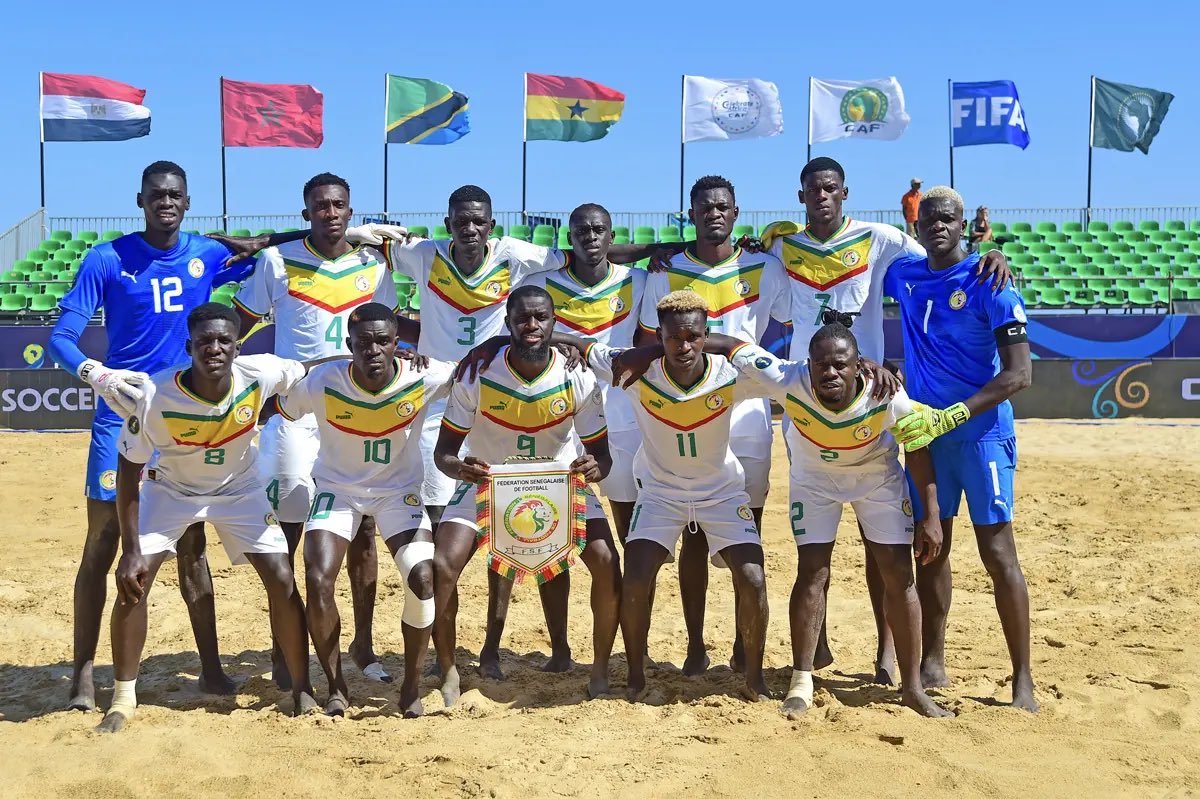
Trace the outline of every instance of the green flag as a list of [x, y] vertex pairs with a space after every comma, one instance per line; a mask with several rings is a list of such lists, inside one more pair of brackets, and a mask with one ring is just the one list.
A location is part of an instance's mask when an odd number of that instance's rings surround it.
[[1139, 150], [1147, 155], [1152, 141], [1158, 133], [1174, 95], [1157, 90], [1112, 82], [1094, 78], [1094, 95], [1092, 141], [1092, 146], [1125, 151]]
[[429, 144], [449, 144], [470, 132], [467, 97], [443, 84], [428, 79], [400, 77], [388, 74], [385, 98], [386, 120], [386, 141], [390, 143]]

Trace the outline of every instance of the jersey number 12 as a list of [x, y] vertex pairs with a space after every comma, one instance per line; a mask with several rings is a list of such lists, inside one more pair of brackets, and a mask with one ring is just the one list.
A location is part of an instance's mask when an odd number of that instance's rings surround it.
[[155, 278], [150, 281], [152, 289], [155, 313], [184, 311], [183, 305], [177, 300], [183, 293], [182, 281], [177, 277], [172, 276], [161, 279]]

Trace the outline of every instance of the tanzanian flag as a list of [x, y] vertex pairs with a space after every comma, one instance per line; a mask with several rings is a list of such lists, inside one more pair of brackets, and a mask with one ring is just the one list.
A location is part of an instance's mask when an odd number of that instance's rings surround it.
[[624, 94], [606, 86], [580, 78], [526, 73], [526, 140], [591, 141], [604, 137], [611, 126], [619, 120], [623, 111], [625, 98]]
[[385, 106], [386, 112], [386, 142], [393, 143], [441, 145], [452, 143], [470, 132], [467, 97], [443, 84], [428, 79], [400, 77], [388, 74], [386, 78]]

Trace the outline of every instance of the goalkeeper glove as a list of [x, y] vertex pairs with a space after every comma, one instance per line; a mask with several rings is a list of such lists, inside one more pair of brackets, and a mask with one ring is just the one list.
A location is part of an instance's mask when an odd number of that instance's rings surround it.
[[898, 442], [904, 445], [906, 451], [912, 451], [926, 446], [935, 438], [949, 432], [967, 421], [970, 417], [970, 410], [962, 403], [957, 403], [945, 409], [937, 409], [913, 402], [914, 411], [896, 422], [890, 430]]
[[148, 381], [148, 376], [144, 373], [107, 367], [94, 359], [87, 359], [80, 366], [76, 373], [79, 378], [91, 385], [113, 410], [123, 419], [127, 418], [135, 412], [137, 404], [145, 395], [139, 386]]
[[346, 229], [345, 239], [352, 244], [366, 244], [378, 246], [383, 245], [387, 240], [402, 242], [407, 241], [410, 237], [407, 228], [398, 225], [380, 224], [367, 224]]
[[786, 221], [770, 223], [759, 235], [759, 239], [762, 243], [763, 251], [769, 251], [774, 241], [779, 237], [787, 235], [793, 235], [801, 231], [801, 227], [794, 222]]

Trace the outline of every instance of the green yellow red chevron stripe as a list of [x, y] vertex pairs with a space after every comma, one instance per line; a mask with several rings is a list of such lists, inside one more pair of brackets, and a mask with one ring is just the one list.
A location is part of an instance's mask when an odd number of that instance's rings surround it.
[[[179, 445], [209, 448], [219, 447], [240, 436], [254, 431], [263, 400], [262, 393], [258, 382], [254, 381], [233, 398], [224, 412], [218, 415], [196, 414], [168, 411], [162, 411], [162, 417], [166, 427], [174, 442]], [[187, 397], [206, 406], [217, 405], [221, 403], [211, 403], [188, 390], [181, 381], [182, 371], [175, 374], [175, 386]]]
[[864, 273], [870, 268], [869, 258], [873, 233], [869, 230], [828, 248], [806, 237], [786, 236], [781, 238], [782, 258], [789, 277], [816, 289], [824, 290]]

